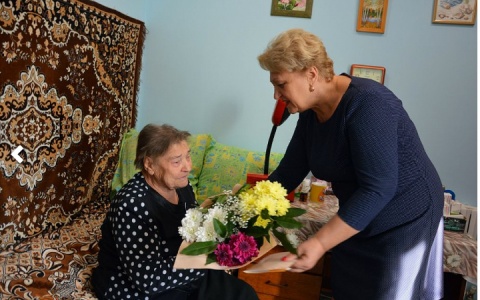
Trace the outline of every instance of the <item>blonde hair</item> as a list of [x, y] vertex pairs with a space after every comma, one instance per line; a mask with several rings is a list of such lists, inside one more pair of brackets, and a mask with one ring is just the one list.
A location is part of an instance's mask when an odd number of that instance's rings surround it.
[[323, 76], [328, 82], [334, 77], [333, 62], [328, 55], [322, 41], [315, 35], [302, 29], [290, 29], [280, 34], [269, 43], [264, 53], [258, 56], [258, 60], [261, 67], [266, 70], [275, 73], [286, 71], [290, 72], [297, 71], [301, 71], [313, 66], [317, 67], [321, 76]]
[[167, 124], [160, 125], [148, 124], [139, 132], [136, 153], [136, 157], [134, 162], [136, 169], [144, 170], [144, 160], [147, 156], [155, 158], [165, 154], [171, 145], [184, 141], [188, 141], [190, 134], [189, 132], [179, 130], [172, 126]]

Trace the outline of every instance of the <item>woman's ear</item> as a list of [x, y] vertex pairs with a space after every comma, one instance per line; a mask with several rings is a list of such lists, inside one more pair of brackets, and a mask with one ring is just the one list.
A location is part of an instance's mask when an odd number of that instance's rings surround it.
[[311, 66], [313, 67], [308, 68], [307, 73], [307, 77], [308, 79], [310, 84], [312, 84], [318, 80], [318, 74], [319, 76], [318, 70], [316, 66]]
[[154, 174], [153, 163], [153, 159], [151, 157], [147, 156], [145, 156], [143, 162], [145, 171], [150, 175], [152, 175]]

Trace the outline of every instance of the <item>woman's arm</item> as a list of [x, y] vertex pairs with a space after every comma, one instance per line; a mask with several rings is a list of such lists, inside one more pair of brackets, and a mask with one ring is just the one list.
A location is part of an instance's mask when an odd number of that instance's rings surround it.
[[286, 261], [296, 259], [295, 263], [291, 267], [291, 272], [302, 272], [313, 268], [320, 258], [329, 250], [358, 233], [359, 231], [350, 226], [346, 223], [336, 214], [332, 219], [319, 229], [316, 234], [298, 246], [297, 251], [297, 255], [290, 254], [283, 259]]

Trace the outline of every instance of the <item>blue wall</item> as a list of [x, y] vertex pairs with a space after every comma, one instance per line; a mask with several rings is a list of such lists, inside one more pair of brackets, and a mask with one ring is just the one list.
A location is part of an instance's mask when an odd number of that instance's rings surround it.
[[[385, 34], [355, 32], [359, 0], [331, 1], [314, 0], [312, 19], [270, 16], [271, 1], [227, 1], [223, 0], [197, 1], [161, 1], [100, 0], [99, 2], [145, 22], [148, 30], [144, 52], [139, 99], [138, 130], [148, 123], [168, 123], [194, 133], [211, 133], [219, 142], [256, 150], [264, 150], [271, 130], [271, 116], [274, 104], [272, 87], [269, 82], [269, 74], [258, 66], [256, 58], [275, 35], [289, 28], [300, 27], [317, 34], [323, 40], [330, 55], [334, 61], [336, 73], [348, 72], [352, 63], [384, 66], [387, 70], [385, 84], [398, 95], [416, 125], [427, 152], [436, 166], [446, 187], [455, 191], [459, 201], [476, 206], [477, 194], [477, 26], [432, 24], [433, 1], [389, 1]], [[273, 151], [284, 152], [298, 117], [291, 117], [278, 129], [273, 145]]]

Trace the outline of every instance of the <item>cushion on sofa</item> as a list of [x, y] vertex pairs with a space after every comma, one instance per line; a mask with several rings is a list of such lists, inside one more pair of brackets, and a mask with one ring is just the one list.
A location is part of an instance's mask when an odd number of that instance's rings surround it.
[[[212, 142], [205, 153], [205, 158], [202, 171], [198, 180], [197, 189], [197, 200], [202, 201], [211, 196], [221, 193], [226, 190], [230, 190], [236, 183], [245, 184], [247, 173], [263, 174], [264, 168], [264, 162], [265, 152], [261, 151], [253, 151], [216, 142]], [[284, 154], [276, 153], [270, 153], [269, 174], [275, 169], [282, 158]]]
[[198, 183], [200, 174], [203, 170], [204, 159], [206, 150], [210, 147], [211, 143], [215, 143], [214, 139], [211, 135], [207, 134], [197, 134], [191, 136], [189, 140], [190, 149], [190, 153], [192, 161], [192, 169], [189, 176], [189, 180], [194, 190], [195, 194], [197, 194]]
[[138, 136], [138, 132], [134, 129], [130, 129], [124, 136], [122, 140], [117, 168], [112, 181], [112, 187], [110, 197], [111, 199], [118, 191], [128, 180], [132, 178], [134, 174], [138, 172], [138, 170], [134, 165], [137, 143]]

